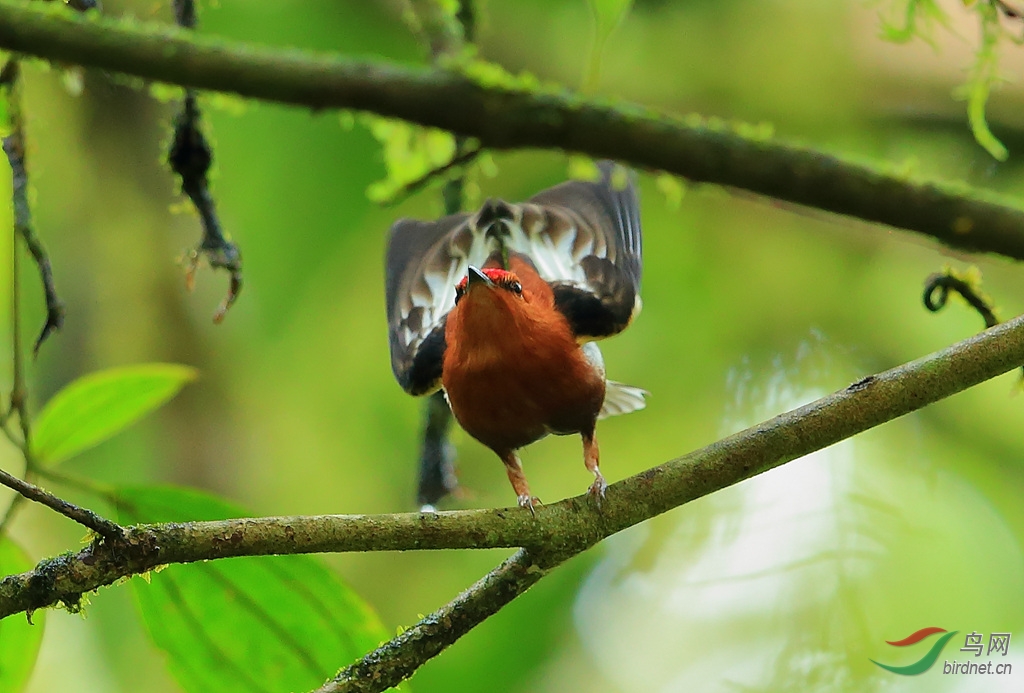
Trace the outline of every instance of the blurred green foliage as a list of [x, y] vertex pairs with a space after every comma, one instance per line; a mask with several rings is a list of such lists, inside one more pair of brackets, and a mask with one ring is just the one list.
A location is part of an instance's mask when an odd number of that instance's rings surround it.
[[[194, 294], [186, 294], [181, 258], [201, 234], [162, 162], [173, 108], [118, 78], [87, 70], [80, 96], [66, 91], [59, 66], [25, 65], [25, 109], [37, 231], [51, 251], [58, 289], [69, 306], [66, 326], [29, 366], [33, 409], [83, 373], [132, 363], [164, 361], [197, 367], [202, 377], [152, 417], [64, 464], [66, 472], [121, 485], [171, 482], [210, 490], [261, 514], [412, 510], [421, 404], [403, 394], [389, 373], [381, 262], [387, 228], [397, 216], [437, 217], [442, 207], [436, 187], [386, 210], [369, 201], [366, 189], [387, 175], [381, 147], [364, 126], [341, 127], [336, 116], [216, 97], [204, 99], [216, 160], [213, 188], [223, 222], [245, 255], [246, 289], [221, 326], [210, 323], [227, 277], [201, 268]], [[898, 681], [868, 662], [890, 655], [884, 643], [927, 625], [967, 630], [1024, 632], [1022, 580], [1024, 417], [1014, 375], [998, 379], [857, 439], [839, 453], [802, 461], [683, 508], [573, 560], [421, 670], [410, 684], [415, 691], [645, 691], [698, 675], [704, 690], [952, 690], [938, 673]], [[602, 467], [610, 481], [641, 471], [824, 391], [947, 345], [980, 329], [979, 317], [955, 300], [937, 316], [920, 307], [921, 284], [932, 271], [966, 260], [917, 237], [711, 188], [641, 175], [645, 240], [644, 312], [627, 332], [603, 345], [610, 377], [651, 390], [648, 410], [601, 423]], [[599, 73], [585, 84], [594, 95], [771, 126], [779, 137], [1021, 197], [1024, 91], [1009, 83], [986, 106], [991, 129], [1011, 154], [996, 162], [973, 139], [961, 106], [950, 97], [971, 57], [936, 33], [937, 52], [920, 42], [897, 46], [880, 40], [878, 11], [856, 0], [833, 3], [638, 0], [601, 48]], [[118, 585], [95, 594], [83, 617], [52, 613], [29, 692], [58, 690], [74, 672], [76, 692], [180, 691], [135, 613], [130, 590]], [[221, 0], [202, 7], [199, 30], [245, 40], [425, 63], [427, 56], [403, 23], [398, 3], [328, 0], [268, 4]], [[586, 0], [481, 2], [478, 32], [480, 57], [547, 82], [582, 87], [592, 59], [594, 20]], [[392, 631], [445, 603], [509, 553], [499, 551], [324, 556]], [[522, 455], [534, 492], [550, 501], [583, 492], [589, 482], [576, 439], [555, 437], [532, 446]], [[570, 161], [558, 152], [495, 153], [497, 176], [476, 178], [482, 195], [521, 199], [564, 178]], [[513, 499], [493, 454], [457, 431], [463, 507], [508, 505]], [[25, 507], [10, 529], [34, 560], [76, 546], [83, 530], [41, 508]], [[973, 258], [1003, 317], [1024, 312], [1024, 280], [1017, 265], [995, 258]], [[171, 21], [167, 3], [107, 0], [104, 12]], [[9, 287], [0, 280], [0, 364], [9, 363]], [[42, 299], [33, 275], [26, 273], [25, 324], [42, 324]], [[770, 491], [773, 507], [809, 503], [807, 513], [776, 522], [755, 499]], [[782, 546], [812, 567], [800, 569], [754, 549]], [[976, 16], [948, 14], [962, 35], [975, 36]], [[0, 445], [0, 468], [20, 472], [17, 452]], [[70, 499], [113, 513], [86, 492], [60, 488]], [[799, 353], [833, 353], [811, 369]], [[0, 367], [0, 390], [10, 391], [9, 373]], [[3, 243], [0, 264], [10, 266], [10, 243]]]
[[[378, 618], [356, 595], [315, 557], [298, 555], [244, 558], [196, 564], [168, 566], [134, 582], [135, 594], [152, 641], [167, 653], [174, 676], [187, 691], [247, 691], [312, 690], [320, 686], [329, 675], [389, 638]], [[118, 490], [119, 520], [125, 524], [227, 519], [249, 515], [240, 508], [203, 493], [173, 487], [132, 487]]]

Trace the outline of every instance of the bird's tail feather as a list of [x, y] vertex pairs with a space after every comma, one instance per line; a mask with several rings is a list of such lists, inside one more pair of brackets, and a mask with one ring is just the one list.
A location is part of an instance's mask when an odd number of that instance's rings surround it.
[[612, 416], [630, 413], [644, 408], [646, 404], [645, 398], [649, 393], [643, 389], [626, 385], [618, 382], [607, 380], [605, 398], [598, 418], [602, 419]]

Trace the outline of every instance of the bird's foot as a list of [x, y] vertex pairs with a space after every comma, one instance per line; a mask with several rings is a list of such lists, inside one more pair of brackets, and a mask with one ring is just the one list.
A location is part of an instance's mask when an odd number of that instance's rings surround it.
[[533, 496], [527, 493], [525, 494], [517, 495], [519, 507], [528, 508], [532, 515], [536, 516], [535, 504], [542, 504], [539, 498]]
[[600, 508], [605, 498], [608, 485], [603, 476], [598, 473], [588, 492], [593, 499], [599, 509]]

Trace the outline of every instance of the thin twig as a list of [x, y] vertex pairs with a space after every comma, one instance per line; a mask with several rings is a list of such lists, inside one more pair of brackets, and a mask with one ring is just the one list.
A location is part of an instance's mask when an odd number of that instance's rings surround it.
[[[12, 170], [14, 219], [14, 230], [11, 237], [12, 241], [11, 293], [12, 299], [12, 387], [9, 407], [3, 413], [0, 425], [8, 439], [22, 451], [26, 464], [25, 474], [27, 479], [32, 473], [32, 458], [29, 445], [30, 426], [27, 410], [27, 391], [25, 383], [20, 335], [20, 250], [18, 246], [19, 233], [29, 246], [32, 234], [27, 194], [27, 175], [23, 156], [24, 144], [18, 85], [20, 69], [16, 60], [12, 59], [7, 61], [0, 73], [0, 86], [3, 90], [10, 130], [9, 136], [3, 139], [2, 144]], [[12, 500], [0, 521], [0, 537], [4, 534], [25, 499], [24, 495], [17, 495]], [[48, 262], [40, 266], [49, 305], [51, 292], [48, 282], [52, 282]], [[18, 439], [8, 425], [11, 415], [17, 413], [23, 437]], [[48, 333], [49, 319], [38, 341]]]
[[[26, 465], [26, 474], [30, 474], [33, 470], [34, 463], [31, 452], [31, 427], [27, 401], [28, 397], [21, 344], [20, 251], [17, 241], [20, 234], [24, 239], [24, 221], [28, 214], [27, 207], [27, 197], [24, 188], [27, 184], [22, 156], [14, 153], [23, 150], [19, 115], [12, 118], [13, 126], [11, 135], [3, 139], [3, 148], [10, 160], [14, 182], [14, 204], [16, 211], [20, 204], [25, 207], [21, 224], [17, 219], [23, 213], [15, 212], [14, 232], [12, 236], [11, 307], [12, 357], [12, 388], [10, 398], [10, 411], [17, 413], [22, 436], [21, 441], [21, 449]], [[13, 99], [9, 99], [7, 103], [12, 104]], [[15, 63], [15, 76], [18, 71]]]
[[[199, 244], [189, 255], [189, 264], [185, 282], [191, 290], [200, 255], [205, 256], [211, 267], [228, 270], [230, 276], [228, 293], [214, 314], [214, 323], [220, 323], [236, 300], [243, 286], [240, 249], [224, 235], [209, 188], [207, 175], [213, 160], [212, 150], [200, 127], [201, 115], [195, 91], [188, 89], [182, 107], [175, 119], [175, 131], [168, 157], [168, 163], [181, 180], [181, 189], [189, 198], [200, 215], [204, 235]], [[177, 25], [190, 30], [196, 28], [197, 16], [193, 0], [173, 0]]]
[[[66, 310], [55, 289], [50, 259], [34, 231], [28, 195], [29, 182], [25, 161], [25, 146], [24, 131], [20, 102], [20, 69], [17, 59], [9, 59], [0, 73], [0, 87], [5, 92], [10, 130], [8, 135], [1, 142], [12, 172], [14, 221], [15, 230], [25, 243], [37, 265], [43, 286], [46, 309], [46, 319], [33, 347], [33, 353], [37, 354], [40, 347], [50, 334], [62, 327]], [[17, 393], [17, 382], [14, 389]]]
[[[3, 148], [8, 157], [12, 172], [16, 232], [20, 234], [38, 267], [43, 286], [47, 314], [43, 327], [33, 345], [33, 354], [37, 355], [42, 344], [52, 332], [59, 330], [64, 325], [65, 307], [56, 292], [50, 260], [41, 243], [34, 233], [31, 221], [31, 210], [28, 199], [28, 176], [25, 164], [25, 145], [19, 84], [20, 73], [18, 60], [10, 59], [0, 74], [0, 85], [7, 91], [8, 113], [11, 129], [10, 136], [3, 141]], [[84, 12], [98, 7], [98, 0], [68, 0], [67, 5], [76, 11]], [[16, 346], [15, 359], [19, 358]], [[4, 521], [10, 516], [10, 509]]]
[[[91, 479], [76, 477], [50, 468], [42, 467], [35, 470], [35, 475], [40, 477], [93, 495], [101, 498], [112, 505], [116, 505], [117, 501], [113, 486], [106, 485]], [[23, 495], [15, 495], [12, 501], [0, 522], [0, 536], [2, 536], [12, 520], [16, 512], [28, 499]], [[25, 482], [31, 483], [31, 475], [26, 474]], [[120, 534], [117, 538], [123, 538], [124, 528], [119, 528]]]
[[314, 54], [252, 46], [218, 37], [193, 36], [181, 31], [124, 24], [101, 18], [86, 22], [68, 13], [43, 12], [26, 5], [0, 0], [0, 47], [56, 61], [92, 66], [191, 88], [218, 91], [321, 110], [335, 108], [369, 111], [472, 137], [487, 149], [553, 148], [621, 161], [638, 168], [666, 171], [693, 181], [726, 185], [789, 202], [918, 232], [961, 250], [998, 253], [1024, 261], [1024, 210], [1014, 203], [945, 183], [909, 180], [905, 176], [699, 118], [680, 118], [628, 103], [611, 105], [563, 91], [539, 90], [535, 87], [488, 83], [452, 70], [414, 68], [383, 61], [353, 60], [334, 54]]
[[75, 505], [58, 497], [51, 493], [31, 483], [18, 478], [0, 468], [0, 483], [16, 491], [25, 498], [41, 504], [67, 517], [92, 530], [103, 538], [121, 540], [124, 536], [124, 529], [118, 524], [104, 518], [92, 511]]
[[[454, 170], [459, 172], [454, 179], [449, 179], [446, 183], [462, 177], [461, 171], [466, 165], [471, 163], [483, 153], [482, 149], [477, 146], [466, 146], [467, 138], [457, 137], [455, 154], [451, 160], [444, 164], [430, 170], [418, 178], [404, 185], [381, 202], [382, 206], [387, 207], [398, 205], [425, 187], [433, 181], [444, 177]], [[446, 213], [454, 213], [446, 210]]]

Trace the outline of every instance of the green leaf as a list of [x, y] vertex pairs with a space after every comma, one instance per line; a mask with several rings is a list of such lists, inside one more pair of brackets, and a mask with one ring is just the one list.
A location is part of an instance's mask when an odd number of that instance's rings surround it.
[[[0, 691], [7, 693], [15, 693], [23, 689], [34, 667], [42, 637], [45, 612], [35, 612], [32, 625], [24, 617], [12, 616], [0, 621]], [[32, 568], [32, 563], [20, 547], [7, 537], [0, 537], [0, 576], [24, 572]]]
[[999, 83], [999, 69], [998, 49], [1002, 32], [998, 11], [992, 6], [986, 3], [978, 6], [978, 10], [981, 20], [982, 36], [969, 81], [957, 92], [957, 96], [967, 100], [968, 119], [975, 139], [991, 156], [1000, 161], [1005, 161], [1008, 157], [1008, 151], [990, 130], [986, 117], [986, 103], [993, 87]]
[[73, 382], [60, 391], [44, 406], [34, 425], [33, 453], [38, 464], [55, 464], [96, 445], [111, 437], [169, 400], [186, 384], [198, 377], [195, 369], [183, 365], [154, 363], [115, 368], [87, 375]]
[[[139, 579], [133, 582], [139, 606], [152, 640], [168, 654], [171, 671], [188, 693], [215, 691], [219, 693], [301, 691], [317, 688], [339, 670], [390, 637], [373, 610], [338, 577], [314, 557], [296, 555], [240, 558], [170, 566], [149, 576], [149, 584]], [[169, 487], [140, 487], [119, 490], [120, 520], [127, 523], [208, 520], [247, 516], [243, 510], [211, 495], [188, 489]]]

